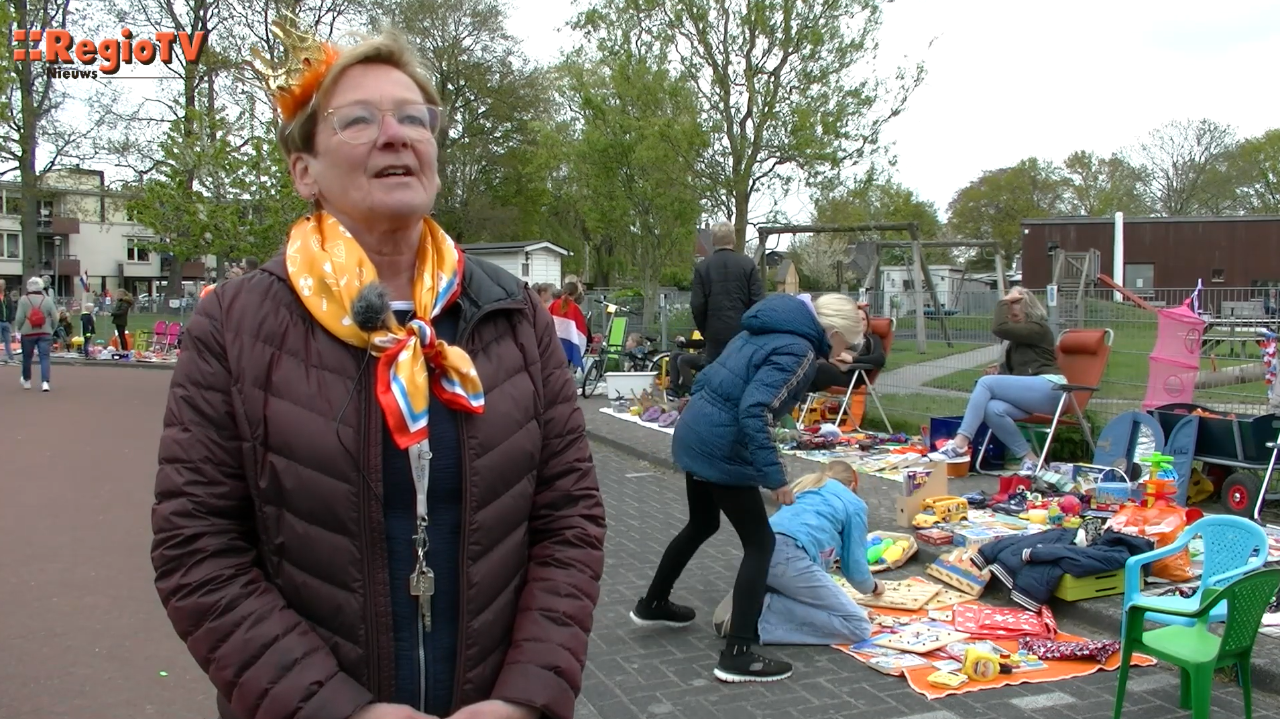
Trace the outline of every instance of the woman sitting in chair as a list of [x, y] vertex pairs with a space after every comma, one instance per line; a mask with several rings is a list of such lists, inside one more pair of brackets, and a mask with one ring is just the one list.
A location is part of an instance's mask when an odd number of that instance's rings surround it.
[[[882, 369], [887, 361], [882, 340], [870, 330], [871, 320], [865, 305], [859, 305], [859, 315], [862, 319], [864, 332], [861, 348], [851, 348], [828, 360], [819, 360], [816, 364], [815, 378], [810, 388], [810, 392], [820, 392], [832, 387], [848, 388], [852, 382], [855, 389], [866, 384], [867, 372]], [[859, 369], [865, 370], [858, 374]]]
[[1039, 460], [1015, 423], [1034, 414], [1053, 415], [1062, 396], [1058, 386], [1068, 384], [1057, 365], [1054, 334], [1048, 324], [1045, 310], [1036, 298], [1021, 287], [1014, 287], [996, 306], [992, 329], [994, 335], [1005, 342], [1003, 362], [989, 366], [974, 388], [956, 436], [931, 456], [935, 459], [956, 459], [968, 455], [974, 435], [984, 421], [1009, 450], [1022, 458], [1021, 474], [1035, 473]]

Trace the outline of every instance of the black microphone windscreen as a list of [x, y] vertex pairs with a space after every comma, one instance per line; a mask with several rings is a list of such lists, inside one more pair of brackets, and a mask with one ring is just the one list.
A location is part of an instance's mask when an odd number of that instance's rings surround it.
[[358, 328], [365, 332], [373, 332], [384, 327], [387, 315], [391, 312], [389, 294], [385, 286], [378, 282], [370, 282], [359, 290], [351, 308], [351, 314], [352, 320]]

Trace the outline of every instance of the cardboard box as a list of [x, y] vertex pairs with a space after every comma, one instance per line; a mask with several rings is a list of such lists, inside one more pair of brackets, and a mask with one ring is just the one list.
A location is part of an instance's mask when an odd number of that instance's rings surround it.
[[923, 508], [923, 501], [930, 498], [950, 495], [945, 462], [934, 462], [922, 467], [932, 471], [926, 481], [913, 483], [914, 492], [909, 496], [902, 496], [895, 498], [897, 525], [904, 528], [913, 529], [912, 520]]
[[945, 477], [945, 465], [941, 463], [934, 463], [920, 467], [902, 470], [903, 480], [901, 484], [901, 496], [910, 497], [925, 489], [929, 481], [933, 480], [939, 464], [943, 466]]

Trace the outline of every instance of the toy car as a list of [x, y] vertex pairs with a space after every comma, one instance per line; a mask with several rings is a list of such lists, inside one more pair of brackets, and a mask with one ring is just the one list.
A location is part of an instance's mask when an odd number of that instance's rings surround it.
[[923, 510], [914, 517], [912, 523], [915, 528], [920, 529], [931, 528], [938, 524], [944, 524], [956, 522], [966, 519], [969, 507], [967, 500], [960, 497], [948, 496], [926, 499], [922, 504]]

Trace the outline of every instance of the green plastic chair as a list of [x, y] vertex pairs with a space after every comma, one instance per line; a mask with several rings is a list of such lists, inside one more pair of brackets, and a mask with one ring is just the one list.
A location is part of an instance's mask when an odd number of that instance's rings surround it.
[[623, 352], [625, 345], [628, 326], [628, 317], [615, 315], [610, 322], [606, 341], [606, 345], [611, 352]]
[[[1263, 615], [1280, 587], [1280, 568], [1260, 570], [1238, 578], [1220, 589], [1205, 589], [1198, 607], [1180, 612], [1164, 606], [1144, 605], [1141, 600], [1131, 604], [1127, 612], [1118, 677], [1114, 718], [1121, 719], [1122, 710], [1131, 659], [1135, 651], [1145, 653], [1179, 667], [1181, 674], [1180, 707], [1191, 710], [1193, 719], [1209, 719], [1214, 672], [1218, 667], [1237, 666], [1243, 691], [1244, 719], [1252, 719], [1251, 656]], [[1144, 631], [1144, 615], [1149, 612], [1195, 619], [1195, 626], [1172, 625], [1149, 631]], [[1221, 602], [1230, 602], [1221, 637], [1209, 631], [1209, 614]]]

